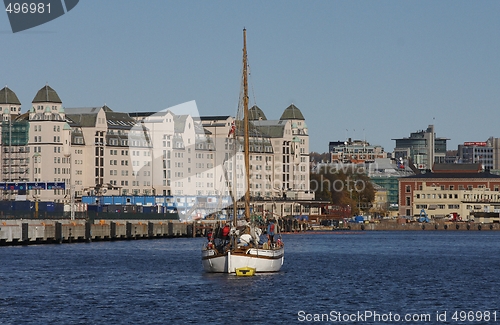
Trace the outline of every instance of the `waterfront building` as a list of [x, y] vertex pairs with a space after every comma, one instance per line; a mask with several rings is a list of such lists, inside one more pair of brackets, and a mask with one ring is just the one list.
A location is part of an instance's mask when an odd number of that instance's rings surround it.
[[387, 158], [387, 153], [385, 153], [383, 147], [376, 145], [370, 145], [367, 141], [361, 140], [353, 140], [350, 138], [346, 141], [333, 141], [329, 143], [329, 152], [331, 156], [330, 161], [333, 163], [338, 163], [347, 164], [351, 163], [355, 164], [364, 163], [369, 163], [373, 162], [377, 159]]
[[444, 163], [450, 164], [454, 164], [459, 163], [460, 160], [458, 150], [447, 150], [445, 155], [445, 159]]
[[279, 120], [267, 120], [261, 109], [254, 105], [251, 110], [252, 123], [259, 133], [267, 137], [271, 145], [274, 157], [266, 163], [271, 166], [268, 171], [270, 176], [267, 180], [271, 180], [271, 186], [267, 186], [265, 196], [276, 197], [285, 197], [289, 199], [302, 199], [309, 200], [313, 198], [315, 194], [310, 191], [309, 162], [309, 142], [308, 129], [302, 111], [292, 104], [284, 110]]
[[373, 186], [375, 191], [375, 195], [374, 200], [370, 209], [370, 212], [374, 214], [375, 215], [381, 216], [385, 216], [387, 215], [389, 211], [388, 192], [385, 188], [379, 185], [374, 182]]
[[490, 143], [486, 142], [465, 142], [461, 145], [458, 145], [458, 163], [474, 164], [478, 163], [481, 164], [482, 168], [486, 170], [491, 170], [493, 167], [493, 148]]
[[109, 195], [132, 194], [135, 188], [130, 176], [133, 176], [132, 166], [129, 162], [130, 153], [129, 146], [129, 133], [136, 122], [125, 113], [114, 112], [107, 105], [99, 107], [65, 108], [66, 118], [71, 128], [72, 183], [74, 194], [78, 199], [83, 195]]
[[398, 163], [388, 158], [384, 159], [375, 159], [375, 161], [367, 166], [367, 172], [368, 176], [373, 183], [381, 187], [386, 191], [387, 203], [387, 211], [398, 211], [399, 185], [399, 178], [415, 174], [410, 168], [403, 163]]
[[[261, 199], [280, 198], [286, 197], [290, 199], [312, 199], [314, 195], [310, 190], [309, 177], [309, 140], [305, 119], [299, 109], [292, 103], [283, 113], [279, 120], [268, 120], [262, 110], [257, 105], [249, 109], [250, 131], [250, 193], [252, 197]], [[214, 139], [217, 155], [216, 161], [218, 166], [233, 155], [234, 149], [233, 145], [234, 139], [228, 136], [234, 118], [227, 116], [203, 116], [201, 119], [203, 127], [208, 130]], [[228, 185], [232, 185], [232, 166], [226, 162], [226, 169], [228, 173]], [[243, 159], [237, 154], [237, 169], [243, 168]], [[244, 131], [236, 125], [234, 130], [238, 136]], [[237, 142], [239, 152], [243, 152], [243, 143]]]
[[[63, 182], [66, 188], [19, 190], [3, 190], [1, 199], [35, 200], [68, 203], [74, 198], [78, 202], [84, 195], [97, 196], [129, 195], [136, 196], [206, 196], [229, 195], [234, 179], [239, 186], [237, 195], [243, 195], [244, 184], [238, 180], [243, 177], [244, 162], [242, 157], [243, 143], [238, 140], [243, 131], [231, 116], [215, 116], [199, 117], [188, 114], [175, 114], [174, 109], [153, 113], [145, 112], [127, 113], [114, 111], [109, 106], [95, 107], [63, 108], [62, 101], [55, 90], [47, 85], [38, 91], [28, 112], [21, 114], [21, 104], [14, 92], [6, 87], [0, 90], [0, 105], [2, 117], [0, 144], [1, 164], [1, 182]], [[292, 104], [285, 109], [279, 120], [267, 120], [262, 110], [255, 106], [250, 110], [251, 129], [250, 150], [251, 196], [260, 199], [285, 198], [307, 200], [313, 197], [309, 185], [309, 140], [305, 119], [300, 110]], [[194, 101], [183, 104], [186, 112], [197, 111]], [[228, 136], [233, 127], [238, 137]], [[237, 169], [233, 175], [233, 163]]]
[[447, 138], [436, 137], [433, 125], [429, 125], [427, 129], [411, 133], [409, 137], [394, 139], [396, 142], [396, 146], [394, 150], [394, 158], [397, 160], [401, 159], [406, 160], [410, 160], [413, 165], [418, 169], [422, 171], [429, 170], [431, 169], [434, 163], [444, 163], [446, 152]]
[[464, 219], [477, 212], [491, 212], [500, 210], [500, 176], [492, 174], [487, 171], [482, 171], [480, 164], [435, 164], [432, 172], [405, 177], [399, 179], [399, 213], [403, 216], [418, 216], [423, 209], [431, 218], [443, 218], [452, 213], [458, 213]]
[[25, 148], [27, 144], [27, 124], [16, 120], [21, 113], [21, 104], [16, 94], [6, 86], [0, 92], [0, 114], [2, 114], [2, 122], [0, 126], [1, 133], [0, 142], [2, 149], [0, 152], [1, 162], [1, 170], [0, 179], [3, 181], [22, 181], [26, 180], [26, 169], [29, 162]]
[[[55, 182], [69, 182], [70, 177], [70, 147], [71, 129], [65, 119], [65, 112], [62, 106], [62, 102], [57, 94], [50, 86], [46, 85], [38, 91], [32, 102], [32, 108], [26, 113], [20, 115], [20, 103], [16, 106], [12, 100], [10, 110], [5, 107], [2, 120], [2, 182], [38, 182], [44, 180]], [[48, 199], [58, 201], [69, 195], [69, 190], [59, 189], [43, 190], [37, 189], [31, 191], [29, 200]], [[15, 191], [18, 199], [28, 199], [26, 188]], [[12, 191], [3, 191], [2, 199], [14, 199]], [[4, 87], [5, 93], [9, 91]]]

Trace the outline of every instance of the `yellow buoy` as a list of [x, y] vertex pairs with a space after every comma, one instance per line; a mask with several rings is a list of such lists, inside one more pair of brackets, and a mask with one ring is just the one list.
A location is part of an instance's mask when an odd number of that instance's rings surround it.
[[255, 274], [256, 269], [251, 267], [242, 267], [240, 268], [235, 269], [237, 277], [238, 276], [254, 276]]

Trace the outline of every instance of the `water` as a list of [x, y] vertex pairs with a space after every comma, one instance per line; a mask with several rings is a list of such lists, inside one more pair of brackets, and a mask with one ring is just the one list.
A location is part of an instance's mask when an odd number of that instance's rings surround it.
[[[423, 232], [357, 232], [284, 235], [286, 250], [285, 264], [280, 273], [260, 275], [248, 278], [222, 274], [207, 274], [202, 271], [200, 253], [204, 238], [184, 239], [170, 239], [31, 246], [25, 247], [0, 247], [0, 324], [279, 324], [306, 323], [317, 314], [327, 314], [331, 324], [337, 312], [349, 314], [370, 311], [383, 315], [394, 314], [429, 314], [432, 318], [427, 324], [489, 323], [476, 321], [457, 322], [451, 319], [453, 311], [497, 311], [497, 322], [500, 322], [499, 292], [500, 288], [499, 270], [500, 232]], [[371, 319], [356, 319], [352, 324], [392, 323], [387, 319], [381, 318], [375, 322]], [[446, 312], [446, 322], [436, 322], [436, 313]]]

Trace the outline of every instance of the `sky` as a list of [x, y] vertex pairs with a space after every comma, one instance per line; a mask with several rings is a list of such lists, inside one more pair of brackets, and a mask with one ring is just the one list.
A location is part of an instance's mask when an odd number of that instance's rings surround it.
[[14, 91], [22, 102], [22, 112], [28, 111], [38, 90], [47, 84], [56, 90], [65, 107], [84, 107], [108, 105], [113, 110], [126, 112], [157, 111], [195, 99], [200, 115], [236, 115], [240, 91], [242, 63], [242, 30], [246, 27], [250, 78], [250, 105], [257, 104], [269, 119], [279, 119], [284, 109], [292, 103], [302, 111], [309, 129], [311, 151], [327, 152], [329, 140], [364, 139], [392, 153], [396, 138], [408, 137], [410, 133], [426, 129], [429, 124], [435, 124], [436, 136], [449, 138], [448, 150], [466, 141], [485, 141], [491, 136], [500, 138], [500, 1], [318, 1], [249, 1], [81, 0], [76, 7], [59, 18], [29, 30], [12, 33], [6, 13], [0, 15], [0, 82]]

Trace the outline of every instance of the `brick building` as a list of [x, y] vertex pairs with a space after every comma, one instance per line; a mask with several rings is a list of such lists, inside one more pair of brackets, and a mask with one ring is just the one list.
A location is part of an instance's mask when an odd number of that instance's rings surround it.
[[457, 213], [466, 221], [470, 215], [479, 212], [495, 212], [500, 211], [500, 176], [483, 172], [480, 164], [435, 164], [432, 172], [405, 177], [399, 179], [399, 214], [403, 216], [418, 216], [423, 208], [431, 218], [441, 218], [453, 213]]

